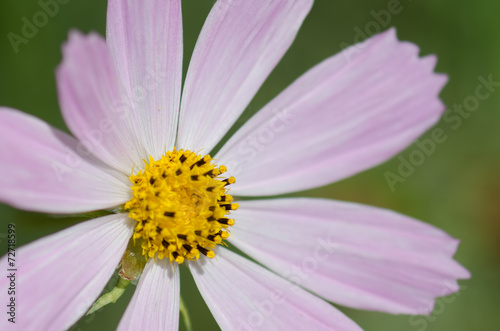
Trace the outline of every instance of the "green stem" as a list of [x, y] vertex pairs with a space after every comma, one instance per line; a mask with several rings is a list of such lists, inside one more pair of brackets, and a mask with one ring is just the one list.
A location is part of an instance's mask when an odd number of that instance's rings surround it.
[[103, 307], [111, 303], [114, 303], [120, 298], [131, 281], [119, 277], [118, 281], [114, 288], [110, 292], [103, 295], [96, 301], [87, 313], [86, 316], [92, 314]]
[[181, 315], [182, 315], [186, 330], [189, 331], [193, 331], [190, 317], [186, 306], [181, 296], [180, 299], [180, 311]]

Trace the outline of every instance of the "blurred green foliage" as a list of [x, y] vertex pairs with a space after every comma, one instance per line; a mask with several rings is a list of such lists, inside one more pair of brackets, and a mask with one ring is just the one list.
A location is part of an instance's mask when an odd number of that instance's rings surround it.
[[[366, 330], [456, 330], [498, 330], [500, 316], [497, 311], [500, 294], [500, 175], [500, 90], [495, 92], [457, 126], [442, 120], [437, 126], [446, 133], [447, 141], [437, 146], [436, 151], [392, 192], [384, 176], [387, 171], [397, 173], [400, 161], [396, 158], [382, 165], [346, 180], [318, 189], [293, 195], [332, 198], [360, 202], [392, 209], [425, 221], [441, 228], [462, 241], [456, 258], [472, 272], [473, 279], [461, 282], [463, 289], [453, 300], [439, 301], [435, 313], [429, 317], [392, 316], [384, 314], [340, 308]], [[447, 73], [450, 79], [442, 94], [443, 102], [451, 108], [475, 92], [479, 76], [492, 75], [494, 81], [500, 81], [500, 22], [497, 17], [500, 12], [500, 2], [495, 0], [401, 0], [401, 13], [391, 16], [388, 25], [397, 27], [399, 38], [419, 44], [423, 55], [438, 54], [437, 71]], [[60, 49], [71, 29], [105, 33], [106, 2], [97, 0], [69, 0], [27, 44], [21, 44], [16, 54], [7, 37], [8, 32], [20, 33], [23, 17], [31, 17], [41, 9], [37, 1], [2, 0], [0, 13], [0, 104], [19, 109], [37, 116], [59, 128], [66, 129], [58, 108], [54, 71], [61, 60]], [[340, 50], [341, 43], [353, 44], [358, 29], [364, 30], [368, 22], [376, 22], [374, 14], [386, 8], [392, 0], [317, 0], [294, 44], [237, 124], [242, 123], [268, 101], [309, 68]], [[56, 218], [16, 210], [0, 204], [0, 234], [10, 221], [16, 223], [19, 245], [24, 244], [76, 223], [79, 219]], [[185, 39], [185, 70], [199, 32], [214, 0], [183, 0]], [[196, 289], [189, 273], [182, 268], [182, 293], [191, 313], [195, 330], [218, 330], [217, 326]], [[118, 303], [107, 307], [93, 316], [82, 319], [72, 330], [111, 330], [115, 328], [132, 294], [131, 288]], [[400, 155], [406, 158], [418, 146], [411, 146]]]

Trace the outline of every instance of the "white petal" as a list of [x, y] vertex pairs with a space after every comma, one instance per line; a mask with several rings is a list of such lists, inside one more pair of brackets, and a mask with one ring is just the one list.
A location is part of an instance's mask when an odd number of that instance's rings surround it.
[[137, 114], [137, 123], [143, 128], [142, 135], [148, 154], [157, 159], [164, 154], [166, 150], [170, 150], [174, 147], [179, 109], [181, 91], [183, 50], [181, 0], [150, 0], [146, 1], [128, 0], [109, 0], [108, 4], [107, 27], [107, 42], [116, 63], [119, 75], [127, 90], [132, 97], [131, 101]]
[[291, 45], [304, 19], [312, 6], [313, 0], [219, 0], [214, 6], [203, 27], [194, 51], [187, 75], [182, 99], [177, 147], [209, 153], [245, 109], [257, 91]]
[[115, 207], [128, 201], [131, 193], [128, 177], [111, 168], [90, 155], [82, 153], [76, 140], [65, 133], [51, 127], [46, 123], [32, 116], [12, 109], [0, 108], [0, 172], [4, 175], [0, 176], [0, 201], [25, 210], [52, 213], [79, 213]]
[[131, 101], [131, 96], [124, 88], [120, 80], [108, 47], [102, 37], [95, 34], [85, 36], [77, 32], [70, 33], [69, 41], [63, 46], [63, 61], [57, 71], [57, 79], [59, 99], [63, 116], [70, 130], [78, 139], [84, 148], [92, 153], [111, 166], [129, 175], [133, 168], [143, 166], [142, 159], [148, 158], [147, 147], [143, 138], [144, 134], [140, 114]]
[[240, 207], [235, 213], [236, 224], [232, 227], [230, 241], [247, 254], [271, 269], [330, 301], [355, 308], [393, 313], [423, 314], [431, 312], [436, 298], [458, 291], [457, 279], [468, 278], [470, 274], [452, 258], [459, 242], [439, 229], [391, 211], [357, 204], [319, 199], [273, 199], [254, 201], [240, 201]]
[[[16, 250], [15, 255], [15, 267], [16, 271], [15, 294], [17, 308], [16, 327], [23, 331], [40, 330], [62, 330], [68, 329], [84, 315], [97, 298], [116, 269], [134, 230], [134, 223], [124, 214], [107, 216], [84, 222], [31, 243]], [[0, 279], [0, 292], [5, 299], [11, 281], [3, 275]], [[9, 330], [11, 325], [4, 316], [0, 320], [0, 330]], [[8, 265], [10, 254], [0, 258], [0, 265], [4, 268]]]
[[223, 248], [216, 249], [216, 256], [212, 261], [204, 257], [198, 262], [188, 264], [197, 285], [208, 306], [222, 330], [311, 330], [361, 330], [357, 325], [331, 305], [244, 258]]
[[172, 267], [167, 259], [158, 260], [150, 259], [147, 263], [133, 297], [118, 327], [118, 331], [129, 330], [160, 330], [177, 331], [179, 323], [179, 308], [180, 286], [179, 269]]
[[[389, 30], [347, 50], [319, 64], [300, 78], [253, 117], [228, 141], [215, 158], [229, 169], [228, 175], [234, 175], [237, 180], [232, 189], [233, 194], [243, 196], [273, 195], [308, 189], [328, 184], [350, 176], [384, 162], [408, 146], [427, 129], [437, 122], [445, 108], [438, 97], [447, 77], [433, 73], [436, 57], [418, 58], [418, 49], [415, 45], [397, 40], [395, 30]], [[346, 56], [355, 49], [360, 51], [353, 59]]]

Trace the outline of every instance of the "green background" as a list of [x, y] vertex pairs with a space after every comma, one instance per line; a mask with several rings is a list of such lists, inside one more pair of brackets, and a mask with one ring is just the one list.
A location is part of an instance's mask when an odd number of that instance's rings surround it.
[[[493, 93], [456, 128], [444, 121], [437, 124], [449, 137], [402, 183], [397, 183], [393, 193], [383, 175], [388, 171], [397, 173], [400, 161], [396, 158], [380, 166], [338, 183], [294, 195], [332, 198], [360, 202], [392, 209], [437, 226], [462, 241], [455, 258], [472, 272], [472, 280], [461, 281], [463, 290], [449, 300], [438, 300], [438, 307], [432, 316], [412, 318], [340, 308], [366, 330], [498, 330], [500, 319], [498, 299], [500, 295], [500, 177], [498, 173], [500, 166], [500, 90]], [[392, 16], [389, 25], [397, 27], [399, 38], [419, 44], [424, 55], [433, 53], [438, 55], [437, 71], [447, 73], [451, 79], [441, 95], [447, 107], [463, 103], [465, 98], [474, 94], [479, 82], [478, 77], [492, 75], [494, 81], [500, 81], [500, 19], [500, 2], [496, 0], [401, 0], [402, 12]], [[0, 11], [0, 104], [16, 108], [37, 116], [59, 128], [66, 129], [59, 111], [55, 86], [54, 70], [61, 60], [60, 48], [70, 29], [105, 33], [106, 2], [94, 0], [69, 0], [37, 35], [15, 53], [7, 38], [9, 32], [20, 34], [22, 17], [31, 18], [40, 8], [36, 1], [3, 0]], [[386, 9], [389, 0], [317, 0], [293, 46], [262, 88], [237, 125], [241, 123], [310, 67], [339, 51], [341, 43], [353, 44], [356, 26], [363, 30], [366, 24], [375, 20], [370, 12]], [[22, 212], [0, 204], [0, 244], [2, 255], [6, 247], [5, 234], [8, 222], [16, 223], [19, 246], [71, 225], [82, 220], [50, 217], [38, 214]], [[214, 1], [208, 0], [183, 0], [185, 39], [185, 69], [204, 20]], [[218, 330], [217, 326], [197, 291], [187, 270], [182, 268], [182, 293], [191, 313], [195, 330]], [[72, 330], [114, 330], [133, 292], [130, 287], [124, 297], [116, 304], [107, 307], [93, 316], [82, 319]], [[411, 146], [399, 155], [407, 158], [418, 146]]]

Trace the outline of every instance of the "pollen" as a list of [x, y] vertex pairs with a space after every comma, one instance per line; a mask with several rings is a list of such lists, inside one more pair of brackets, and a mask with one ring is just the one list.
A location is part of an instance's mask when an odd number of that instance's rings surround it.
[[128, 213], [130, 218], [137, 222], [133, 236], [134, 242], [140, 242], [142, 253], [146, 259], [152, 258], [159, 259], [168, 258], [171, 263], [181, 264], [186, 260], [198, 260], [201, 253], [210, 258], [215, 256], [213, 249], [219, 244], [224, 244], [224, 240], [229, 237], [229, 227], [234, 225], [234, 220], [229, 217], [230, 213], [238, 208], [238, 204], [233, 202], [233, 198], [229, 193], [229, 185], [235, 183], [234, 177], [225, 178], [220, 176], [227, 171], [225, 166], [214, 166], [209, 155], [202, 156], [188, 150], [174, 150], [163, 155], [158, 161], [151, 157], [145, 163], [145, 169], [130, 177], [132, 184], [133, 198], [125, 204], [125, 209]]

